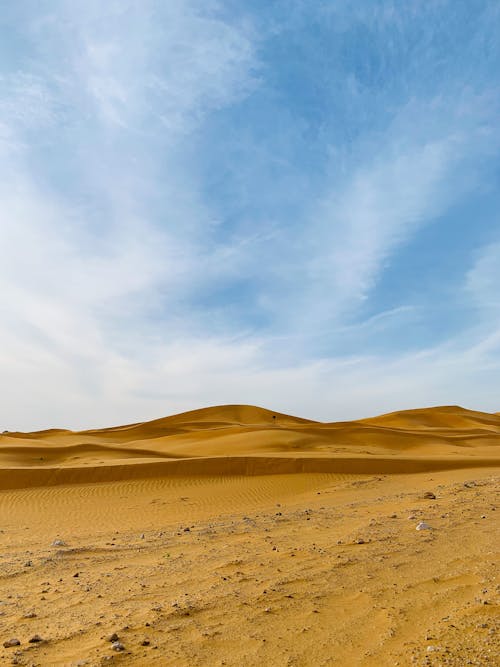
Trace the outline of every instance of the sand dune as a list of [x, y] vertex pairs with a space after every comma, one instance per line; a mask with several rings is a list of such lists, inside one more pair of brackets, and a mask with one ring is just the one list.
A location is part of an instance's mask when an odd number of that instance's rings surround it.
[[[0, 437], [0, 664], [100, 667], [107, 664], [184, 667], [257, 667], [263, 665], [287, 667], [418, 665], [493, 665], [498, 651], [498, 527], [496, 497], [498, 488], [500, 416], [451, 407], [409, 410], [351, 422], [322, 423], [248, 406], [231, 405], [202, 409], [147, 422], [76, 432], [57, 428], [33, 433], [9, 432]], [[108, 637], [116, 632], [123, 650], [116, 651]], [[423, 519], [433, 528], [419, 533], [414, 528]]]
[[500, 440], [500, 416], [451, 406], [403, 411], [352, 422], [321, 423], [246, 405], [228, 405], [202, 409], [142, 423], [76, 432], [57, 428], [31, 433], [11, 432], [0, 435], [0, 488], [21, 488], [37, 485], [98, 482], [159, 476], [221, 475], [307, 472], [374, 474], [493, 466], [498, 461]]

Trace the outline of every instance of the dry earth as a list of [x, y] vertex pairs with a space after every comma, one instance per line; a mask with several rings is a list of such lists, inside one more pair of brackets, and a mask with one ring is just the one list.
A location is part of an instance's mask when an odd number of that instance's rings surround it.
[[[321, 424], [245, 406], [227, 406], [188, 413], [144, 424], [78, 433], [57, 430], [32, 434], [8, 433], [0, 438], [0, 665], [239, 665], [316, 666], [325, 665], [495, 665], [499, 664], [498, 509], [500, 416], [450, 407], [404, 412], [351, 423]], [[420, 520], [430, 524], [431, 530], [415, 530]], [[119, 647], [107, 640], [116, 632]], [[14, 638], [20, 645], [1, 647]]]

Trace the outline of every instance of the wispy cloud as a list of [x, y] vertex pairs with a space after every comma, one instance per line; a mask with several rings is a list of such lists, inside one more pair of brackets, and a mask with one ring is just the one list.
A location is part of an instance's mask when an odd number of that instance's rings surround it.
[[[402, 288], [397, 298], [380, 286], [387, 269], [430, 227], [450, 226], [461, 204], [481, 192], [491, 198], [499, 135], [494, 122], [499, 99], [490, 75], [495, 47], [489, 33], [497, 12], [487, 5], [466, 31], [462, 13], [450, 29], [467, 57], [457, 69], [454, 42], [443, 40], [443, 21], [427, 25], [428, 11], [361, 3], [359, 7], [295, 4], [285, 16], [279, 7], [241, 8], [191, 0], [101, 3], [96, 0], [81, 6], [65, 0], [35, 11], [23, 1], [8, 9], [2, 29], [18, 26], [13, 38], [0, 44], [4, 56], [0, 73], [0, 309], [0, 367], [3, 383], [0, 417], [8, 428], [132, 421], [211, 402], [253, 402], [321, 418], [352, 417], [415, 404], [461, 401], [494, 409], [489, 393], [498, 367], [498, 330], [490, 315], [497, 312], [498, 242], [482, 248], [472, 242], [470, 258], [454, 288], [481, 314], [474, 326], [460, 318], [446, 341], [406, 345], [405, 332], [424, 319], [426, 305]], [[442, 2], [441, 13], [454, 11]]]

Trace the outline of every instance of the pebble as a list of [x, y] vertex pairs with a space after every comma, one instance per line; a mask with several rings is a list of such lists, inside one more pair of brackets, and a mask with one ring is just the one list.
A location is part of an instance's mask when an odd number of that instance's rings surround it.
[[117, 641], [112, 644], [112, 649], [117, 652], [121, 652], [125, 650], [125, 647], [121, 642]]
[[38, 634], [35, 634], [34, 636], [29, 639], [29, 643], [40, 643], [44, 641]]
[[8, 648], [18, 646], [22, 643], [16, 638], [13, 638], [2, 643], [4, 648]]
[[52, 546], [55, 547], [59, 547], [66, 546], [66, 544], [63, 540], [59, 539], [55, 539], [52, 543]]
[[431, 530], [432, 528], [430, 525], [422, 521], [417, 524], [416, 529], [418, 531], [427, 530]]
[[427, 492], [425, 492], [423, 497], [426, 499], [436, 499], [436, 497], [434, 493], [429, 491]]
[[117, 642], [119, 641], [119, 637], [116, 632], [115, 632], [108, 636], [107, 641], [112, 643]]

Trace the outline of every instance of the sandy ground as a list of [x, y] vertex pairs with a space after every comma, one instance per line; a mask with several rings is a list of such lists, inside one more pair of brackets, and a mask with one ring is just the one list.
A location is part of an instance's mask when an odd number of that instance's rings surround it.
[[[32, 434], [5, 434], [0, 441], [0, 664], [30, 665], [312, 665], [499, 665], [498, 513], [500, 417], [453, 408], [414, 411], [346, 424], [320, 424], [239, 406], [230, 406], [119, 428], [81, 433], [54, 431]], [[432, 529], [416, 531], [419, 521], [425, 521]], [[14, 638], [20, 645], [1, 647]], [[119, 646], [108, 640], [115, 632]]]

